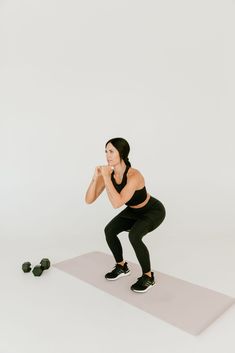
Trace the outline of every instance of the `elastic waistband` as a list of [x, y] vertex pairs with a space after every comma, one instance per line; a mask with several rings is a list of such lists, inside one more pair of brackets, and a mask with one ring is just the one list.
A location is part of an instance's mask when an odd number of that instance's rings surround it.
[[145, 211], [152, 207], [153, 205], [158, 204], [158, 203], [162, 205], [162, 204], [159, 200], [152, 196], [150, 196], [150, 198], [146, 205], [140, 208], [132, 208], [128, 206], [128, 208], [132, 211], [137, 213], [140, 212]]

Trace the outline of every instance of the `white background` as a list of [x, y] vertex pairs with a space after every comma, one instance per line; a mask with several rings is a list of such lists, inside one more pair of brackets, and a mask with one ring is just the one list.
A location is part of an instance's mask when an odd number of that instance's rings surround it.
[[[0, 2], [0, 217], [1, 254], [0, 353], [55, 352], [130, 352], [197, 352], [220, 351], [229, 343], [226, 353], [234, 352], [235, 346], [234, 337], [235, 309], [231, 308], [202, 334], [194, 337], [75, 279], [53, 268], [40, 278], [21, 272], [21, 264], [29, 260], [34, 265], [46, 256], [54, 263], [91, 251], [110, 252], [105, 240], [104, 227], [121, 209], [113, 209], [105, 190], [95, 203], [86, 205], [84, 198], [96, 166], [106, 164], [105, 143], [112, 137], [123, 137], [129, 142], [131, 150], [129, 157], [132, 167], [138, 169], [145, 178], [147, 191], [162, 202], [167, 210], [163, 224], [144, 239], [150, 253], [152, 269], [157, 270], [234, 297], [235, 293], [234, 219], [235, 171], [234, 161], [235, 31], [235, 2], [218, 0], [181, 1], [100, 1], [6, 0]], [[138, 261], [125, 232], [119, 237], [123, 245], [125, 260]]]

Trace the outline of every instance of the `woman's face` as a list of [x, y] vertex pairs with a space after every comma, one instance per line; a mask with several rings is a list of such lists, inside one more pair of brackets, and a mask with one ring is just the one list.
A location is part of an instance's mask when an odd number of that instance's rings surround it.
[[120, 156], [118, 150], [109, 142], [106, 147], [105, 149], [106, 157], [107, 161], [110, 166], [113, 166], [119, 163], [120, 163]]

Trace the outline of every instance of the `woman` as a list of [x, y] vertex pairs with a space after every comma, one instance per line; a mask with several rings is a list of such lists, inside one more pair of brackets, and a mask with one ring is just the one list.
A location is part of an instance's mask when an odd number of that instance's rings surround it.
[[128, 206], [123, 210], [107, 224], [104, 230], [107, 243], [116, 261], [116, 264], [112, 271], [105, 275], [106, 280], [115, 280], [120, 277], [125, 276], [130, 274], [128, 263], [123, 260], [123, 253], [120, 241], [117, 236], [121, 231], [129, 231], [129, 239], [133, 247], [138, 260], [142, 269], [142, 276], [138, 278], [137, 282], [131, 286], [131, 290], [138, 292], [145, 292], [155, 285], [154, 274], [151, 270], [149, 253], [147, 247], [142, 241], [143, 236], [157, 228], [164, 220], [166, 213], [165, 208], [161, 202], [147, 193], [143, 176], [137, 169], [132, 168], [128, 157], [130, 150], [129, 144], [125, 139], [118, 137], [109, 140], [105, 145], [105, 149], [108, 165], [104, 166], [97, 166], [91, 183], [86, 193], [85, 202], [89, 204], [95, 201], [105, 188], [107, 192], [109, 199], [114, 208], [118, 208], [124, 205]]

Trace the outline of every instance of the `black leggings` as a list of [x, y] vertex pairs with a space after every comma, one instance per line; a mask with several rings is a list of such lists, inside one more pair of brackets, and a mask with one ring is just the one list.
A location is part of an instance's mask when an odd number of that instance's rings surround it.
[[110, 221], [106, 226], [104, 230], [107, 242], [109, 247], [112, 252], [117, 263], [123, 261], [123, 250], [119, 238], [116, 236], [123, 231], [129, 231], [129, 239], [133, 247], [138, 260], [141, 266], [143, 273], [151, 272], [150, 258], [148, 250], [146, 246], [142, 241], [142, 237], [156, 228], [162, 223], [166, 215], [165, 206], [158, 200], [151, 196], [147, 204], [143, 207], [134, 209], [128, 206]]

